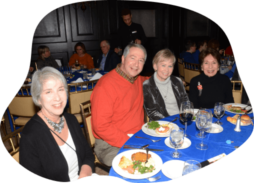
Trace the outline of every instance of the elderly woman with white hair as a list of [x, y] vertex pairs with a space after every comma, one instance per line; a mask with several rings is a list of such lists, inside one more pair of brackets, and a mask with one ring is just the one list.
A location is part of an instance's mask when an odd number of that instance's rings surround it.
[[179, 113], [181, 102], [189, 100], [182, 81], [181, 79], [172, 75], [173, 70], [176, 59], [173, 53], [168, 49], [163, 49], [156, 53], [153, 59], [153, 66], [155, 73], [151, 76], [149, 80], [144, 81], [143, 85], [144, 103], [144, 107], [148, 116], [150, 121], [157, 120], [164, 118], [168, 116], [174, 115]]
[[22, 137], [20, 143], [20, 164], [32, 172], [45, 178], [57, 181], [72, 181], [84, 177], [92, 175], [92, 170], [94, 170], [94, 155], [83, 134], [79, 124], [74, 115], [63, 112], [67, 102], [67, 93], [68, 93], [66, 80], [59, 71], [51, 67], [44, 67], [43, 69], [35, 72], [32, 79], [31, 92], [32, 97], [35, 104], [40, 107], [40, 111], [31, 118], [25, 126], [22, 132]]

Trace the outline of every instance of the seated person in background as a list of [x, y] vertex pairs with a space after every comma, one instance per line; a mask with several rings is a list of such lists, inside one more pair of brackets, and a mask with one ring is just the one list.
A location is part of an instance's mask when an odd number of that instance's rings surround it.
[[228, 46], [225, 51], [225, 56], [233, 56], [233, 54], [232, 47], [230, 46]]
[[130, 136], [139, 131], [144, 123], [143, 94], [142, 84], [145, 78], [139, 75], [143, 68], [147, 55], [145, 48], [139, 44], [129, 44], [124, 50], [122, 58], [122, 63], [120, 64], [114, 69], [107, 74], [101, 77], [97, 83], [90, 97], [92, 109], [92, 118], [91, 118], [93, 134], [95, 138], [95, 146], [94, 150], [99, 160], [108, 166], [112, 166], [112, 160], [117, 154], [119, 150], [129, 138]]
[[189, 98], [192, 103], [193, 101], [194, 108], [214, 108], [215, 102], [230, 103], [235, 103], [232, 95], [232, 88], [231, 83], [228, 77], [219, 73], [219, 69], [220, 65], [219, 61], [220, 59], [220, 55], [218, 51], [211, 48], [209, 48], [200, 53], [201, 69], [203, 72], [199, 75], [191, 79], [190, 85]]
[[220, 45], [219, 41], [215, 39], [211, 39], [211, 41], [210, 39], [207, 45], [207, 48], [211, 48], [217, 50], [218, 51], [220, 55], [224, 52], [224, 49], [219, 49]]
[[153, 66], [155, 73], [151, 76], [149, 80], [144, 81], [143, 85], [144, 103], [144, 107], [146, 111], [150, 121], [157, 120], [167, 117], [172, 115], [179, 114], [180, 107], [182, 101], [188, 100], [188, 95], [187, 95], [181, 79], [172, 75], [171, 75], [173, 71], [176, 59], [173, 53], [168, 49], [164, 49], [156, 53], [153, 59]]
[[114, 52], [115, 51], [110, 50], [110, 43], [106, 40], [102, 40], [104, 41], [101, 41], [100, 45], [102, 52], [98, 60], [97, 67], [101, 69], [102, 70], [106, 71], [110, 71], [115, 68], [116, 68], [117, 64], [121, 63], [120, 57]]
[[37, 65], [37, 69], [41, 69], [46, 66], [50, 66], [56, 68], [54, 69], [58, 69], [59, 67], [57, 63], [54, 58], [52, 58], [49, 48], [49, 47], [43, 45], [38, 47], [38, 53], [39, 57], [36, 63]]
[[20, 141], [20, 164], [30, 171], [38, 175], [51, 180], [64, 182], [73, 181], [88, 176], [92, 175], [92, 171], [94, 168], [94, 155], [84, 136], [79, 124], [75, 116], [71, 114], [63, 112], [67, 102], [67, 96], [68, 90], [66, 80], [62, 74], [57, 70], [51, 67], [46, 67], [35, 72], [32, 79], [33, 81], [31, 85], [31, 93], [34, 103], [42, 109], [30, 119], [25, 126], [22, 132], [22, 137]]
[[196, 46], [195, 42], [189, 39], [189, 40], [186, 41], [185, 45], [186, 51], [180, 54], [180, 58], [182, 58], [184, 62], [190, 63], [199, 64], [199, 62], [195, 60], [193, 54], [196, 50]]
[[79, 65], [83, 65], [85, 69], [86, 68], [89, 69], [94, 68], [94, 65], [92, 57], [86, 52], [86, 49], [84, 44], [80, 42], [79, 42], [75, 45], [74, 50], [77, 52], [75, 53], [71, 56], [71, 57], [69, 61], [69, 66], [74, 67], [75, 67], [75, 64]]
[[207, 41], [206, 40], [202, 40], [198, 42], [198, 44], [199, 48], [193, 53], [193, 56], [196, 62], [199, 63], [199, 56], [200, 52], [207, 49]]

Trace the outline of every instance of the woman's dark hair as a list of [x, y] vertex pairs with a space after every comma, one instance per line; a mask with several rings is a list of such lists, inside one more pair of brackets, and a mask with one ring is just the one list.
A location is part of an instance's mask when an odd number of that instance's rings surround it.
[[46, 45], [42, 45], [38, 47], [38, 51], [39, 59], [44, 60], [44, 57], [43, 59], [42, 54], [44, 54], [47, 49], [49, 52], [49, 47], [45, 46]]
[[189, 49], [193, 46], [195, 46], [195, 42], [193, 40], [189, 39], [187, 41], [186, 39], [185, 45], [186, 51], [191, 50]]
[[77, 42], [74, 48], [75, 52], [77, 50], [75, 49], [79, 46], [83, 49], [83, 53], [87, 53], [86, 50], [85, 46], [82, 42], [78, 42], [78, 44]]
[[201, 66], [202, 66], [205, 58], [206, 57], [209, 55], [211, 55], [215, 58], [218, 63], [219, 66], [220, 64], [220, 55], [218, 51], [214, 49], [210, 48], [209, 48], [206, 50], [201, 51], [200, 56], [199, 54], [199, 58]]
[[207, 45], [207, 48], [211, 48], [217, 50], [219, 50], [220, 45], [218, 40], [214, 39], [213, 39], [209, 40], [209, 41]]

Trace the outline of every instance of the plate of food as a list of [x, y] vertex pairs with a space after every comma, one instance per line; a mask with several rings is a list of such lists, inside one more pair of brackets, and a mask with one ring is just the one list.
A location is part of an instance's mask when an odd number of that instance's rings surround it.
[[142, 179], [150, 177], [155, 175], [161, 170], [162, 166], [163, 163], [161, 158], [156, 154], [152, 152], [148, 152], [148, 161], [149, 162], [145, 163], [147, 157], [146, 152], [146, 150], [129, 150], [119, 154], [113, 159], [112, 166], [116, 173], [124, 177], [132, 179]]
[[[247, 115], [242, 115], [240, 119], [241, 119], [241, 126], [247, 126], [251, 124], [253, 125], [252, 119]], [[236, 114], [238, 115], [236, 115], [232, 117], [228, 116], [227, 118], [227, 122], [228, 121], [233, 124], [236, 125], [237, 120], [240, 115]]]
[[[236, 103], [229, 103], [224, 105], [226, 111], [231, 113], [238, 114], [243, 114], [252, 108], [250, 106], [246, 107], [248, 105]], [[252, 109], [251, 111], [247, 114], [252, 113]]]
[[145, 134], [156, 137], [168, 137], [171, 131], [171, 130], [175, 129], [179, 129], [179, 128], [176, 124], [166, 121], [152, 121], [147, 123], [142, 126], [142, 130]]

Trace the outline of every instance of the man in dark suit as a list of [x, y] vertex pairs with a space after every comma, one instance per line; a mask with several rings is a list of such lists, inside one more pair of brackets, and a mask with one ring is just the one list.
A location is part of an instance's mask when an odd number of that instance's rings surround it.
[[110, 71], [116, 67], [118, 63], [121, 63], [121, 59], [120, 58], [114, 51], [110, 50], [110, 43], [106, 40], [102, 40], [104, 41], [101, 41], [100, 45], [102, 52], [102, 53], [99, 57], [99, 58], [97, 62], [97, 67], [98, 67], [102, 70], [106, 71]]

